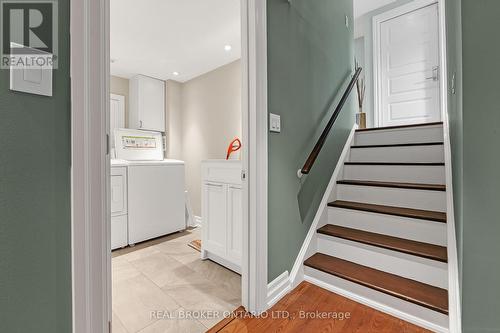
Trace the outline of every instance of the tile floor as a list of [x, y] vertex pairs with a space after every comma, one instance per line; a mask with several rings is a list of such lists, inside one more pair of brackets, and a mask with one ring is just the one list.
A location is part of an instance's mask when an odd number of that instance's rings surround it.
[[[186, 231], [113, 252], [112, 266], [113, 298], [113, 333], [165, 333], [169, 332], [182, 333], [204, 332], [221, 320], [225, 311], [232, 311], [241, 304], [241, 276], [209, 260], [201, 261], [199, 253], [187, 245], [192, 239], [201, 239], [200, 228], [195, 228]], [[193, 310], [194, 319], [181, 319]], [[168, 315], [175, 318], [166, 318]]]

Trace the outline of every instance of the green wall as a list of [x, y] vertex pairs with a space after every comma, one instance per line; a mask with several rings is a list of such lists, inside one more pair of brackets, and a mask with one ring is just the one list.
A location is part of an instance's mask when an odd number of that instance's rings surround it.
[[499, 101], [500, 81], [500, 43], [498, 35], [500, 24], [500, 0], [462, 0], [463, 81], [463, 182], [462, 279], [463, 323], [464, 331], [472, 333], [489, 332], [500, 332], [500, 240], [500, 220], [498, 210], [500, 199], [500, 155], [499, 151], [500, 135], [500, 105]]
[[449, 95], [450, 106], [449, 110], [453, 163], [453, 174], [454, 196], [461, 281], [462, 311], [463, 332], [467, 333], [500, 332], [500, 322], [497, 317], [500, 312], [500, 244], [499, 240], [500, 226], [497, 209], [500, 198], [500, 157], [498, 153], [500, 113], [498, 94], [500, 87], [498, 79], [500, 75], [500, 43], [498, 37], [500, 10], [500, 2], [496, 0], [447, 0], [447, 23], [449, 74], [450, 81], [455, 71], [457, 92]]
[[[271, 281], [286, 270], [290, 271], [308, 231], [354, 121], [355, 105], [353, 99], [346, 105], [310, 175], [299, 181], [296, 174], [304, 162], [333, 111], [329, 106], [341, 93], [353, 69], [353, 9], [352, 0], [294, 0], [290, 3], [286, 0], [267, 0], [268, 64], [268, 112], [281, 115], [281, 133], [269, 133], [269, 153], [268, 280]], [[351, 23], [348, 29], [345, 24], [345, 14], [349, 17]]]
[[70, 91], [69, 68], [69, 0], [59, 0], [59, 69], [55, 70], [53, 79], [54, 97], [44, 97], [9, 91], [9, 71], [0, 69], [0, 331], [12, 333], [66, 333], [71, 332], [71, 251], [70, 186]]

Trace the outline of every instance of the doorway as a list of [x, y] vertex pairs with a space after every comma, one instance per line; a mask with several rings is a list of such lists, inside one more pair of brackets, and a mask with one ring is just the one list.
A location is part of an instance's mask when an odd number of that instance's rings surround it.
[[[154, 0], [146, 4], [131, 0], [110, 0], [110, 138], [110, 186], [109, 197], [110, 201], [111, 247], [112, 323], [114, 333], [173, 332], [205, 332], [242, 304], [242, 274], [243, 212], [241, 148], [246, 149], [247, 142], [242, 138], [242, 104], [241, 17], [240, 2], [231, 0], [182, 0], [168, 1]], [[126, 122], [117, 127], [115, 94], [121, 94], [126, 104]]]
[[380, 127], [406, 125], [441, 121], [441, 117], [440, 49], [438, 3], [429, 1], [408, 4], [383, 13], [373, 18], [374, 48], [373, 54], [374, 78], [374, 125]]
[[[110, 174], [109, 117], [110, 97], [109, 85], [110, 53], [109, 47], [110, 25], [109, 0], [72, 0], [71, 13], [72, 135], [72, 204], [73, 324], [75, 333], [111, 331], [112, 320], [111, 301], [111, 286], [110, 225], [108, 220], [110, 215], [109, 183], [105, 176]], [[242, 141], [247, 147], [241, 151], [242, 171], [242, 193], [243, 229], [241, 277], [242, 283], [241, 302], [248, 311], [256, 312], [265, 311], [267, 304], [267, 123], [266, 20], [260, 19], [266, 16], [266, 4], [255, 0], [242, 0], [241, 4], [242, 120]]]

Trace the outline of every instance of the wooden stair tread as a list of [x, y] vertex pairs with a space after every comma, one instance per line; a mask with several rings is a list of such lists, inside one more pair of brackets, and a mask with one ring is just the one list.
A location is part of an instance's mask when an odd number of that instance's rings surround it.
[[393, 144], [388, 144], [368, 145], [357, 145], [351, 146], [351, 149], [368, 148], [381, 148], [402, 147], [410, 147], [429, 146], [444, 145], [444, 143], [442, 142], [428, 142], [424, 143], [413, 143]]
[[317, 230], [317, 232], [326, 235], [356, 242], [364, 244], [383, 248], [425, 258], [447, 263], [447, 251], [446, 247], [396, 237], [359, 230], [335, 225], [328, 224]]
[[316, 253], [305, 261], [304, 265], [318, 270], [350, 281], [404, 300], [427, 308], [448, 315], [448, 295], [447, 290], [429, 285], [416, 281], [361, 265], [334, 257], [319, 253]]
[[446, 191], [446, 186], [439, 184], [426, 184], [414, 183], [392, 182], [376, 181], [354, 180], [341, 180], [336, 182], [338, 183], [336, 184], [365, 186], [380, 187], [398, 188], [405, 189], [425, 190], [438, 191]]
[[363, 203], [348, 201], [337, 200], [328, 204], [328, 206], [332, 207], [363, 211], [376, 213], [412, 218], [417, 219], [428, 220], [437, 222], [446, 223], [446, 213], [442, 212], [399, 207], [379, 205], [373, 204]]
[[419, 127], [430, 126], [439, 125], [443, 125], [443, 122], [431, 122], [429, 123], [423, 123], [417, 124], [403, 125], [393, 126], [381, 127], [369, 128], [361, 129], [357, 129], [356, 132], [365, 132], [382, 130], [395, 129], [406, 128]]

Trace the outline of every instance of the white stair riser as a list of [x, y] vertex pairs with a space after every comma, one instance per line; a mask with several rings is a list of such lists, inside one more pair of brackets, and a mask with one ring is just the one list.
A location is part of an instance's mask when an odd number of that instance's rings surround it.
[[352, 148], [350, 151], [350, 161], [353, 162], [435, 162], [444, 163], [444, 152], [443, 145], [432, 145], [426, 146], [421, 146], [386, 147], [358, 148]]
[[400, 207], [446, 212], [446, 192], [442, 191], [435, 191], [381, 187], [363, 186], [338, 184], [336, 198], [341, 200]]
[[358, 180], [380, 181], [397, 182], [417, 183], [436, 184], [445, 184], [445, 173], [444, 166], [417, 166], [371, 165], [344, 165], [343, 175], [343, 179]]
[[433, 260], [423, 258], [385, 249], [363, 244], [326, 235], [318, 234], [318, 252], [342, 259], [375, 269], [393, 274], [445, 289], [448, 287], [447, 278], [447, 264]]
[[444, 137], [443, 134], [443, 129], [442, 125], [431, 126], [408, 128], [367, 131], [357, 132], [355, 138], [355, 145], [369, 145], [392, 144], [419, 143], [438, 142], [442, 142]]
[[367, 231], [375, 233], [433, 244], [443, 246], [447, 246], [447, 228], [446, 223], [415, 219], [389, 215], [332, 207], [328, 207], [328, 223], [345, 227]]
[[312, 268], [304, 266], [304, 280], [314, 284], [355, 301], [409, 322], [436, 332], [443, 333], [448, 333], [448, 316], [426, 308], [403, 300], [369, 288]]

